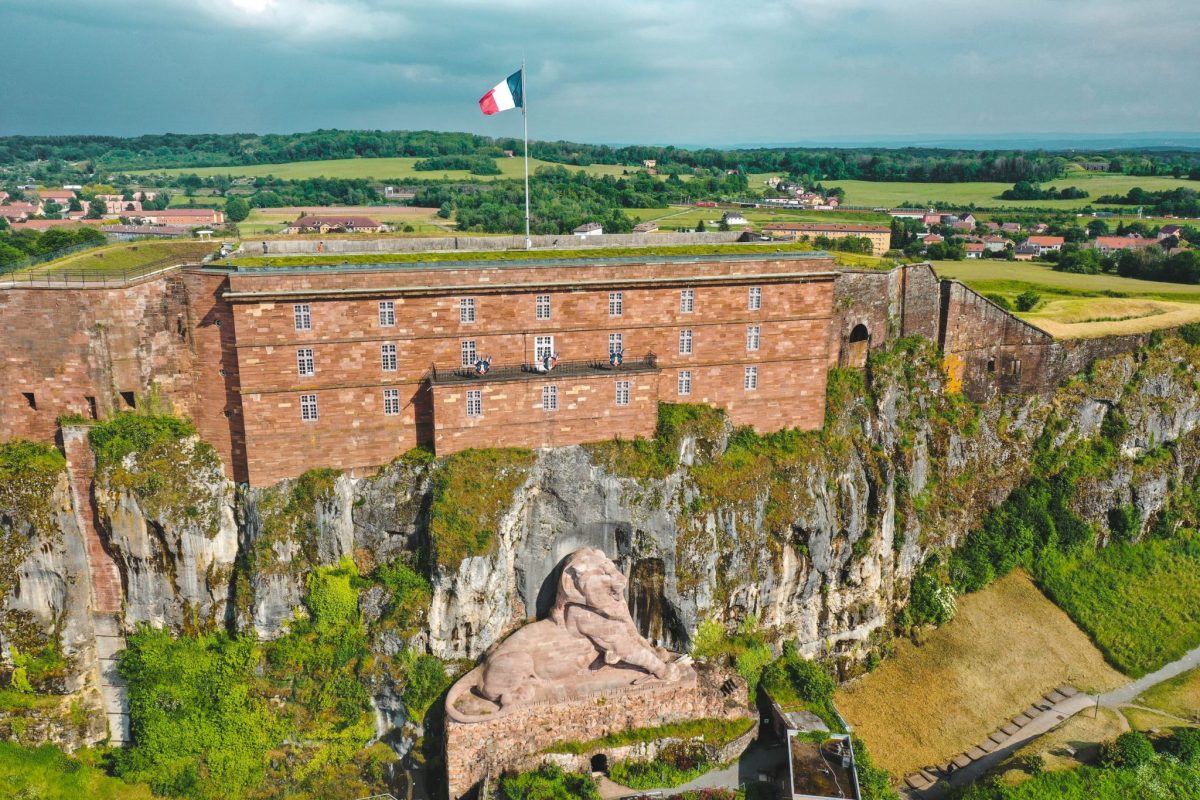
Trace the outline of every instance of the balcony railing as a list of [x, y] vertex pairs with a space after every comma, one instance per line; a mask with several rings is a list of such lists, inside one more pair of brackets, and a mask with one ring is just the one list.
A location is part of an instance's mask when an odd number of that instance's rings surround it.
[[522, 380], [550, 380], [568, 377], [595, 377], [652, 372], [659, 372], [655, 353], [648, 353], [640, 358], [626, 357], [619, 366], [612, 365], [607, 357], [602, 359], [573, 361], [560, 360], [551, 370], [544, 370], [537, 364], [527, 363], [491, 366], [486, 373], [480, 373], [473, 367], [440, 368], [432, 366], [428, 376], [431, 384], [440, 385]]

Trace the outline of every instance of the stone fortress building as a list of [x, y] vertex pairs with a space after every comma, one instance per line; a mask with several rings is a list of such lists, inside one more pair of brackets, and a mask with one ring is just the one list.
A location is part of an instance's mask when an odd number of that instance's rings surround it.
[[313, 467], [372, 470], [420, 444], [440, 455], [480, 446], [550, 447], [610, 438], [653, 435], [657, 402], [697, 402], [723, 407], [733, 421], [766, 432], [792, 427], [815, 429], [823, 425], [827, 369], [865, 363], [868, 352], [902, 336], [920, 335], [940, 344], [951, 376], [972, 398], [1051, 387], [1095, 356], [1130, 346], [1119, 340], [1072, 345], [1058, 342], [959, 283], [940, 279], [927, 264], [884, 270], [840, 270], [826, 253], [777, 253], [748, 244], [746, 252], [725, 255], [503, 260], [463, 257], [462, 261], [248, 268], [187, 264], [128, 282], [71, 287], [0, 283], [0, 385], [0, 439], [23, 437], [54, 442], [61, 414], [98, 418], [138, 405], [151, 392], [194, 420], [201, 437], [215, 446], [232, 478], [257, 486], [296, 476]]

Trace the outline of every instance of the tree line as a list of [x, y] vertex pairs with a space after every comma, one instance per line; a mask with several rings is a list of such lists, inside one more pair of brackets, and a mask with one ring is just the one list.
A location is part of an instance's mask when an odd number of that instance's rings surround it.
[[[233, 166], [351, 158], [411, 157], [430, 159], [454, 156], [488, 158], [502, 157], [505, 150], [521, 152], [522, 141], [457, 132], [321, 130], [294, 134], [158, 134], [127, 138], [104, 136], [0, 136], [0, 166], [35, 165], [45, 171], [94, 173], [100, 170], [127, 170], [180, 167]], [[694, 169], [738, 170], [742, 172], [778, 172], [805, 179], [937, 182], [997, 181], [1012, 183], [1019, 181], [1044, 182], [1062, 176], [1068, 166], [1090, 156], [1079, 152], [918, 148], [813, 148], [793, 147], [728, 149], [638, 145], [621, 147], [560, 141], [531, 141], [530, 155], [564, 165], [618, 164], [637, 165], [654, 159], [660, 172], [684, 172]], [[1192, 150], [1094, 152], [1091, 157], [1107, 159], [1109, 171], [1122, 170], [1130, 174], [1200, 178], [1200, 153]]]

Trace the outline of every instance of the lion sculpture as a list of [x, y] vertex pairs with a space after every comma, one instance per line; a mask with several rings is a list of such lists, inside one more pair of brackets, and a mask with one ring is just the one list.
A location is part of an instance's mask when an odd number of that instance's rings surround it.
[[[451, 718], [464, 722], [493, 716], [468, 715], [453, 706], [466, 689], [498, 706], [501, 714], [536, 699], [541, 690], [570, 690], [581, 686], [609, 688], [640, 683], [655, 679], [668, 682], [680, 679], [691, 660], [685, 656], [669, 662], [670, 653], [657, 649], [638, 633], [625, 600], [626, 579], [602, 551], [587, 547], [571, 554], [564, 565], [555, 601], [548, 618], [520, 628], [486, 657], [485, 662], [456, 685], [447, 698], [447, 710]], [[598, 684], [595, 679], [605, 667], [612, 668]]]

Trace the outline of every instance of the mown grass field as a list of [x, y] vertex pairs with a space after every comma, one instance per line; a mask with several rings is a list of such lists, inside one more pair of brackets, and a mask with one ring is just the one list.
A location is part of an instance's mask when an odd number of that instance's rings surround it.
[[[371, 158], [292, 162], [276, 164], [249, 165], [153, 170], [142, 170], [131, 174], [163, 174], [170, 175], [195, 174], [205, 177], [220, 175], [239, 177], [260, 177], [273, 176], [280, 179], [296, 180], [316, 177], [369, 179], [374, 180], [439, 179], [486, 181], [502, 178], [518, 178], [524, 175], [524, 162], [521, 157], [494, 159], [502, 173], [498, 176], [476, 176], [465, 170], [419, 171], [412, 167], [420, 158], [397, 157], [393, 158]], [[586, 167], [562, 165], [531, 158], [529, 163], [531, 173], [541, 166], [565, 166], [571, 170], [582, 170], [591, 175], [621, 175], [641, 168], [621, 165], [593, 165]]]
[[1136, 544], [1117, 543], [1076, 557], [1050, 553], [1037, 564], [1038, 585], [1090, 635], [1111, 664], [1130, 676], [1139, 677], [1177, 659], [1200, 643], [1200, 537], [1192, 536], [1170, 541], [1152, 539]]
[[838, 708], [869, 748], [878, 764], [898, 779], [928, 764], [941, 762], [970, 747], [1017, 714], [1045, 692], [1067, 683], [1085, 691], [1108, 690], [1123, 684], [1126, 679], [1105, 662], [1101, 653], [1063, 611], [1052, 604], [1023, 572], [1015, 572], [979, 592], [960, 597], [956, 619], [929, 634], [920, 646], [906, 640], [899, 642], [895, 655], [869, 674], [840, 688], [834, 699]]
[[[1013, 201], [997, 199], [1003, 191], [1012, 187], [1011, 183], [991, 182], [949, 183], [879, 182], [852, 180], [823, 182], [826, 187], [841, 187], [846, 191], [845, 203], [852, 206], [893, 207], [906, 203], [927, 204], [938, 202], [987, 207], [1074, 209], [1096, 204], [1097, 197], [1108, 194], [1125, 194], [1134, 187], [1150, 190], [1165, 190], [1185, 187], [1200, 190], [1200, 182], [1168, 177], [1145, 177], [1073, 172], [1070, 176], [1045, 183], [1044, 187], [1062, 188], [1075, 186], [1088, 192], [1090, 197], [1073, 200], [1045, 200]], [[1128, 207], [1132, 213], [1135, 208]]]
[[1060, 338], [1090, 338], [1121, 334], [1140, 333], [1200, 321], [1200, 286], [1133, 279], [1111, 274], [1087, 275], [1055, 271], [1048, 263], [983, 260], [933, 262], [939, 276], [957, 279], [983, 294], [1000, 294], [1012, 303], [1019, 294], [1030, 288], [1042, 296], [1041, 302], [1031, 311], [1018, 316]]
[[188, 240], [181, 241], [150, 240], [103, 247], [75, 254], [29, 268], [21, 274], [54, 274], [68, 272], [84, 272], [98, 275], [111, 273], [116, 274], [144, 267], [162, 260], [162, 266], [189, 260], [198, 260], [219, 248], [219, 242]]

